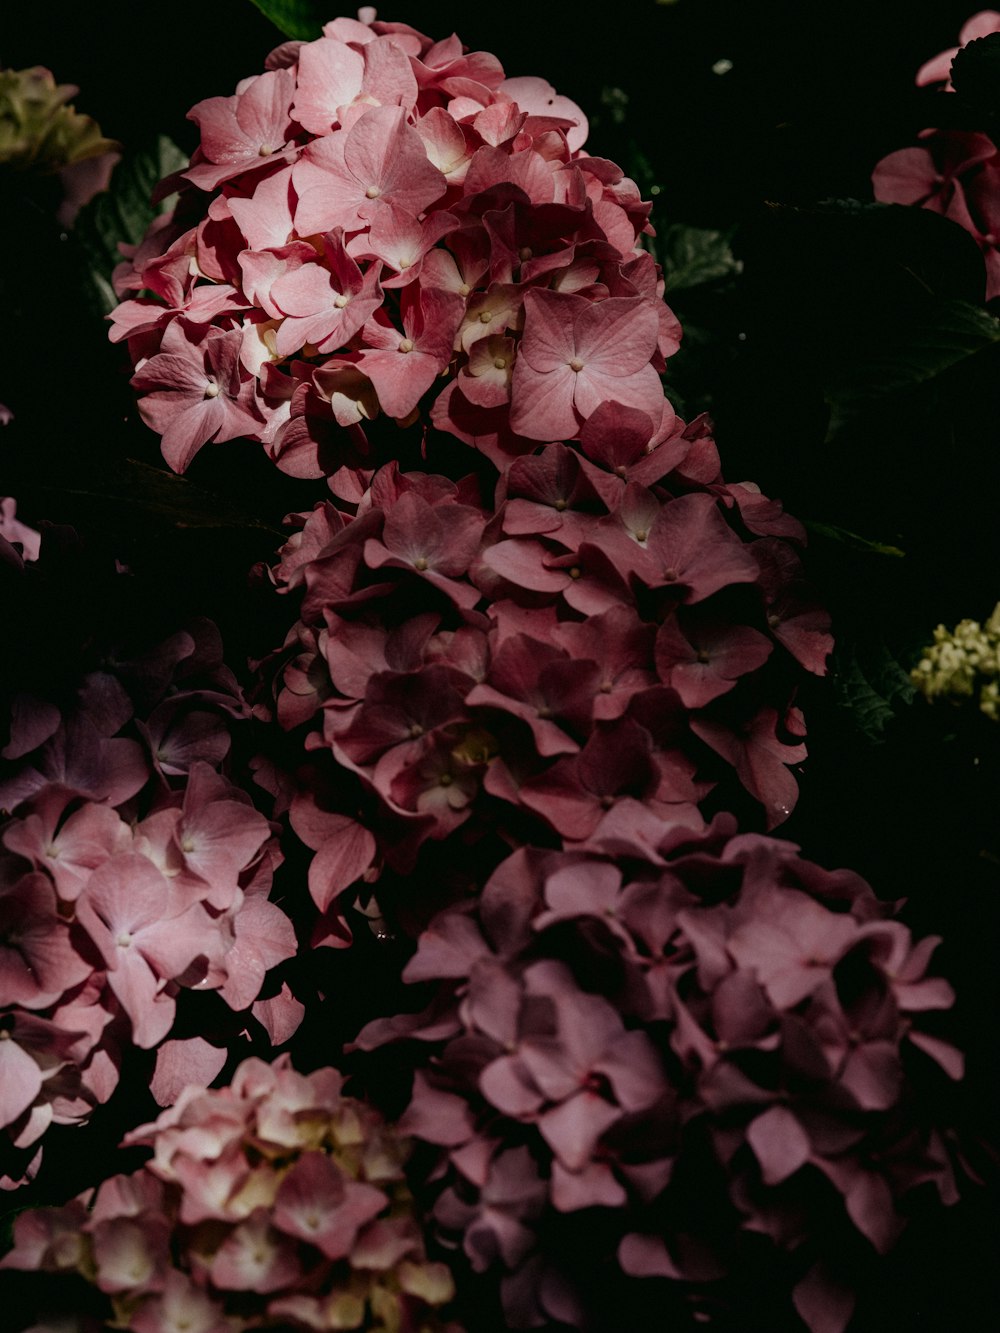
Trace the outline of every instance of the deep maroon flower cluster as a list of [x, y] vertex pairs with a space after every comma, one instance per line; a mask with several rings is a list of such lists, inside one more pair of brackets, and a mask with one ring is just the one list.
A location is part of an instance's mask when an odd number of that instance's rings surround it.
[[81, 1276], [108, 1297], [108, 1325], [141, 1333], [241, 1333], [249, 1329], [387, 1330], [461, 1333], [454, 1324], [444, 1325], [437, 1311], [453, 1297], [452, 1278], [443, 1264], [428, 1262], [403, 1171], [409, 1148], [366, 1104], [341, 1095], [342, 1077], [330, 1068], [302, 1077], [281, 1057], [272, 1065], [248, 1059], [237, 1070], [230, 1085], [212, 1092], [191, 1087], [154, 1123], [134, 1130], [125, 1142], [152, 1147], [154, 1158], [130, 1176], [117, 1175], [63, 1207], [34, 1210], [16, 1218], [14, 1247], [1, 1266]]
[[165, 460], [181, 472], [205, 443], [243, 437], [260, 441], [279, 467], [297, 476], [319, 477], [366, 445], [363, 423], [380, 413], [406, 423], [428, 406], [436, 427], [477, 447], [499, 463], [544, 441], [572, 439], [601, 403], [613, 400], [642, 411], [647, 441], [660, 438], [674, 418], [657, 375], [679, 344], [679, 325], [660, 298], [663, 288], [651, 255], [637, 247], [652, 208], [614, 163], [582, 153], [588, 123], [579, 108], [540, 78], [507, 78], [494, 55], [466, 51], [455, 36], [436, 43], [404, 24], [379, 22], [366, 10], [364, 22], [338, 17], [311, 43], [286, 43], [269, 56], [266, 71], [242, 82], [234, 95], [201, 101], [190, 113], [202, 136], [191, 166], [161, 187], [181, 189], [174, 213], [160, 217], [115, 278], [118, 293], [142, 292], [116, 309], [112, 337], [130, 343], [141, 415], [161, 435]]
[[[955, 222], [973, 236], [983, 253], [986, 267], [986, 300], [1000, 295], [1000, 154], [992, 139], [983, 133], [949, 130], [926, 130], [921, 136], [921, 146], [899, 149], [878, 162], [872, 177], [875, 198], [881, 202], [923, 206]], [[962, 27], [958, 47], [947, 49], [921, 67], [915, 80], [919, 86], [943, 85], [951, 91], [950, 70], [953, 58], [965, 44], [1000, 31], [1000, 11], [986, 10], [972, 16]]]
[[[934, 1131], [922, 1131], [911, 1078], [921, 1061], [960, 1077], [959, 1053], [919, 1026], [922, 1012], [951, 1006], [951, 988], [925, 973], [937, 939], [914, 940], [857, 875], [825, 870], [800, 858], [793, 846], [756, 834], [737, 836], [730, 815], [703, 831], [658, 819], [644, 806], [630, 802], [580, 851], [520, 849], [499, 867], [478, 900], [446, 909], [429, 925], [404, 975], [411, 982], [437, 982], [437, 992], [425, 1012], [372, 1021], [356, 1043], [366, 1050], [406, 1038], [425, 1043], [401, 1129], [437, 1147], [435, 1216], [443, 1237], [462, 1247], [475, 1270], [500, 1272], [504, 1308], [511, 1326], [598, 1326], [593, 1271], [605, 1285], [619, 1266], [625, 1282], [657, 1276], [692, 1285], [723, 1276], [742, 1236], [762, 1234], [780, 1251], [797, 1251], [796, 1307], [813, 1333], [841, 1333], [853, 1302], [818, 1262], [817, 1237], [839, 1225], [857, 1232], [882, 1254], [904, 1226], [900, 1202], [918, 1183], [933, 1182], [947, 1203], [955, 1190], [945, 1147]], [[581, 1241], [580, 1214], [611, 1251], [603, 1256]]]
[[325, 912], [340, 891], [385, 862], [405, 872], [426, 839], [442, 840], [461, 826], [510, 828], [513, 814], [542, 838], [572, 844], [592, 836], [622, 798], [640, 799], [653, 811], [700, 820], [694, 806], [731, 767], [774, 825], [789, 813], [798, 791], [788, 766], [804, 758], [802, 715], [790, 706], [785, 667], [822, 673], [830, 643], [827, 617], [804, 595], [794, 540], [802, 529], [753, 488], [722, 483], [715, 449], [702, 423], [677, 431], [648, 453], [639, 412], [606, 404], [587, 422], [579, 452], [559, 443], [514, 461], [501, 479], [493, 514], [479, 506], [473, 486], [388, 465], [373, 476], [343, 471], [333, 479], [341, 493], [358, 497], [353, 517], [325, 501], [305, 515], [273, 574], [280, 588], [302, 594], [300, 618], [274, 661], [277, 719], [288, 729], [308, 724], [307, 750], [326, 750], [377, 799], [376, 815], [362, 828], [348, 808], [318, 809], [314, 768], [292, 802], [292, 824], [317, 855], [311, 871], [311, 893]]
[[[109, 658], [82, 679], [73, 697], [60, 703], [23, 694], [14, 696], [0, 788], [0, 809], [9, 815], [0, 825], [0, 1127], [18, 1150], [35, 1145], [50, 1123], [79, 1123], [110, 1096], [118, 1081], [123, 1046], [160, 1047], [153, 1092], [164, 1103], [191, 1077], [214, 1078], [227, 1054], [202, 1039], [168, 1041], [181, 987], [217, 990], [233, 1011], [249, 1010], [278, 1041], [295, 1028], [302, 1009], [286, 989], [278, 1000], [257, 1001], [268, 969], [296, 952], [293, 925], [267, 897], [280, 857], [271, 824], [219, 769], [230, 749], [232, 725], [249, 712], [235, 678], [223, 664], [216, 626], [201, 620], [132, 661]], [[40, 1148], [27, 1171], [37, 1170]], [[6, 1174], [5, 1187], [21, 1183]]]

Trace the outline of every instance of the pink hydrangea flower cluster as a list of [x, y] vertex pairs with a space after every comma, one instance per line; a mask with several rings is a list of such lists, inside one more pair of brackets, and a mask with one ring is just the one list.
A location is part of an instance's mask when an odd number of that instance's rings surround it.
[[730, 815], [699, 831], [633, 803], [578, 851], [517, 850], [497, 869], [478, 900], [445, 909], [421, 936], [404, 977], [437, 985], [427, 1010], [370, 1022], [356, 1042], [366, 1051], [407, 1038], [423, 1045], [402, 1130], [439, 1148], [431, 1176], [436, 1224], [478, 1271], [497, 1272], [510, 1326], [606, 1327], [597, 1315], [617, 1268], [628, 1283], [653, 1277], [671, 1279], [682, 1292], [723, 1276], [740, 1234], [768, 1237], [777, 1251], [795, 1253], [795, 1306], [812, 1333], [841, 1333], [851, 1314], [850, 1276], [825, 1269], [819, 1249], [838, 1227], [885, 1254], [904, 1226], [901, 1202], [918, 1184], [931, 1182], [950, 1203], [955, 1187], [944, 1142], [921, 1118], [913, 1075], [961, 1077], [961, 1056], [923, 1026], [922, 1014], [952, 1005], [951, 987], [926, 972], [937, 939], [915, 940], [858, 876], [805, 862], [793, 846], [758, 834], [737, 835]]
[[612, 400], [640, 412], [647, 445], [661, 439], [673, 420], [657, 374], [679, 345], [679, 324], [660, 299], [663, 289], [652, 256], [638, 247], [652, 208], [615, 164], [583, 153], [588, 124], [581, 110], [540, 78], [507, 78], [494, 55], [466, 51], [455, 35], [437, 43], [404, 24], [379, 22], [368, 9], [362, 21], [338, 17], [311, 43], [285, 43], [231, 96], [211, 97], [191, 109], [202, 136], [190, 167], [161, 187], [181, 189], [175, 211], [159, 219], [115, 276], [116, 290], [126, 298], [113, 314], [112, 338], [129, 342], [141, 415], [161, 435], [164, 458], [182, 472], [205, 443], [242, 437], [260, 441], [280, 468], [297, 476], [319, 478], [367, 446], [363, 424], [380, 413], [404, 423], [423, 416], [500, 463], [546, 441], [574, 439], [601, 404]]
[[[875, 198], [881, 202], [922, 206], [951, 219], [971, 234], [984, 254], [987, 275], [986, 300], [1000, 295], [1000, 154], [992, 140], [984, 133], [932, 130], [923, 133], [920, 146], [901, 149], [886, 156], [877, 164], [872, 177]], [[943, 85], [950, 91], [950, 66], [959, 49], [970, 42], [1000, 31], [1000, 12], [988, 9], [971, 17], [962, 28], [958, 46], [940, 53], [921, 68], [915, 81], [921, 86]]]
[[454, 1323], [445, 1324], [438, 1312], [453, 1296], [453, 1282], [446, 1266], [428, 1260], [403, 1173], [409, 1146], [366, 1104], [342, 1095], [340, 1074], [328, 1068], [303, 1077], [281, 1056], [270, 1066], [254, 1058], [241, 1063], [230, 1085], [210, 1092], [191, 1086], [154, 1123], [134, 1130], [124, 1142], [153, 1148], [153, 1158], [132, 1175], [116, 1175], [63, 1207], [24, 1212], [15, 1220], [15, 1245], [0, 1266], [56, 1274], [77, 1273], [108, 1297], [108, 1325], [141, 1333], [241, 1333], [249, 1329], [397, 1330], [401, 1333], [461, 1333]]
[[[285, 988], [278, 1000], [258, 1000], [267, 970], [296, 952], [294, 929], [282, 911], [267, 899], [274, 871], [281, 859], [271, 824], [219, 769], [229, 751], [231, 725], [249, 712], [235, 679], [223, 663], [215, 625], [202, 620], [129, 662], [110, 659], [84, 677], [72, 699], [56, 703], [20, 693], [13, 701], [0, 794], [0, 867], [0, 1128], [15, 1149], [29, 1150], [52, 1124], [78, 1124], [115, 1090], [125, 1047], [159, 1048], [153, 1094], [166, 1103], [194, 1069], [208, 1081], [223, 1067], [227, 1052], [200, 1038], [165, 1041], [173, 1026], [181, 987], [217, 991], [233, 1011], [248, 1010], [280, 1042], [295, 1027], [302, 1009]], [[5, 1188], [21, 1183], [16, 1173], [4, 1175]], [[40, 1147], [28, 1166], [29, 1177], [38, 1167]]]
[[[329, 809], [313, 763], [301, 776], [291, 803], [292, 825], [315, 852], [309, 886], [322, 911], [363, 874], [372, 881], [383, 862], [408, 872], [421, 845], [462, 830], [467, 840], [492, 827], [509, 836], [578, 842], [592, 836], [623, 798], [640, 798], [650, 810], [698, 819], [695, 808], [716, 782], [733, 772], [775, 825], [794, 805], [798, 787], [789, 766], [804, 758], [802, 714], [789, 705], [790, 682], [800, 668], [822, 674], [830, 642], [827, 617], [804, 593], [795, 546], [802, 528], [752, 487], [724, 484], [704, 421], [676, 431], [648, 454], [642, 413], [606, 403], [589, 419], [578, 451], [559, 443], [513, 461], [499, 483], [493, 511], [480, 507], [473, 484], [386, 466], [372, 476], [343, 470], [332, 479], [342, 494], [358, 496], [353, 516], [326, 501], [304, 514], [273, 575], [282, 590], [301, 596], [299, 620], [270, 664], [278, 721], [287, 729], [308, 726], [305, 749], [330, 752], [342, 776], [328, 775]], [[370, 812], [360, 823], [346, 772], [358, 777]]]

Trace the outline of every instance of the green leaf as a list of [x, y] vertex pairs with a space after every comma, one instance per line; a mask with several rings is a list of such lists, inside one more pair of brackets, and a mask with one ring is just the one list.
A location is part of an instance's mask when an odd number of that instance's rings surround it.
[[139, 244], [154, 217], [172, 207], [167, 199], [156, 206], [151, 201], [153, 190], [161, 179], [185, 167], [189, 161], [180, 148], [165, 136], [158, 136], [151, 145], [124, 157], [114, 170], [108, 190], [96, 195], [80, 213], [73, 231], [74, 241], [82, 253], [87, 270], [86, 284], [89, 301], [102, 315], [110, 312], [119, 303], [110, 281], [113, 270], [122, 260], [118, 243]]
[[865, 553], [898, 558], [904, 558], [906, 553], [901, 549], [893, 545], [877, 542], [836, 525], [814, 520], [803, 520], [809, 532], [829, 540]]
[[916, 691], [908, 672], [883, 642], [866, 645], [846, 645], [835, 650], [831, 672], [837, 702], [851, 717], [853, 724], [873, 743], [881, 743], [885, 738], [886, 727], [915, 699]]
[[663, 230], [657, 239], [657, 255], [663, 267], [666, 292], [670, 292], [696, 287], [739, 273], [741, 266], [734, 256], [730, 246], [731, 234], [674, 223]]
[[322, 34], [322, 21], [318, 15], [318, 6], [308, 0], [252, 0], [253, 4], [287, 37], [292, 39], [311, 40], [319, 38]]
[[46, 495], [84, 499], [92, 515], [111, 516], [115, 522], [147, 529], [151, 524], [179, 529], [260, 530], [280, 539], [287, 535], [264, 522], [243, 512], [227, 500], [204, 490], [188, 479], [134, 459], [125, 459], [111, 468], [90, 467], [85, 474], [63, 479], [57, 484], [27, 477], [20, 483], [19, 494], [39, 496], [34, 507], [43, 509]]
[[995, 126], [1000, 118], [1000, 33], [992, 33], [968, 43], [956, 54], [951, 69], [951, 81], [957, 93], [977, 111], [981, 113]]
[[908, 313], [908, 318], [862, 328], [850, 355], [842, 357], [826, 382], [825, 397], [831, 411], [829, 438], [879, 398], [923, 384], [1000, 342], [1000, 321], [981, 308], [967, 301], [930, 297]]

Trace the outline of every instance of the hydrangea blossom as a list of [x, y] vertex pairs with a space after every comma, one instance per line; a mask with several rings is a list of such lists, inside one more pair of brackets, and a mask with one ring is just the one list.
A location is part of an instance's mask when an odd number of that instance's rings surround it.
[[[801, 590], [801, 569], [792, 543], [801, 528], [751, 488], [724, 485], [703, 423], [678, 428], [630, 474], [628, 428], [639, 414], [635, 409], [601, 406], [589, 422], [580, 451], [558, 443], [514, 461], [499, 483], [494, 512], [480, 507], [473, 484], [386, 466], [374, 474], [343, 469], [333, 477], [346, 508], [325, 501], [294, 519], [299, 526], [272, 574], [280, 589], [299, 598], [300, 618], [268, 665], [279, 724], [289, 730], [308, 728], [303, 747], [312, 753], [291, 800], [291, 823], [316, 854], [309, 877], [313, 897], [324, 913], [361, 876], [372, 882], [383, 863], [408, 873], [421, 846], [459, 832], [468, 843], [488, 832], [574, 843], [590, 837], [623, 799], [640, 799], [659, 814], [691, 814], [713, 786], [733, 773], [776, 825], [796, 803], [797, 783], [788, 766], [804, 758], [802, 717], [791, 704], [789, 682], [800, 668], [822, 673], [830, 641], [826, 618]], [[316, 774], [322, 750], [336, 763]]]
[[[986, 268], [986, 300], [1000, 295], [1000, 159], [995, 144], [987, 135], [975, 132], [930, 130], [922, 134], [920, 146], [904, 148], [885, 156], [876, 166], [872, 179], [875, 198], [881, 202], [919, 205], [949, 218], [971, 234], [983, 252]], [[971, 17], [960, 31], [959, 46], [942, 52], [920, 68], [915, 81], [921, 86], [943, 85], [951, 92], [950, 65], [960, 49], [968, 43], [1000, 31], [1000, 11], [984, 10]]]
[[[258, 1000], [268, 970], [296, 952], [293, 925], [267, 895], [280, 857], [271, 824], [222, 771], [233, 723], [249, 713], [234, 677], [222, 661], [218, 631], [202, 620], [131, 661], [110, 658], [80, 681], [74, 697], [59, 703], [21, 693], [11, 701], [0, 788], [0, 995], [0, 1128], [31, 1176], [40, 1159], [39, 1141], [50, 1124], [78, 1124], [112, 1094], [127, 1047], [159, 1048], [152, 1090], [164, 1104], [195, 1071], [211, 1080], [226, 1061], [226, 1050], [201, 1038], [169, 1040], [182, 988], [217, 991], [233, 1011], [245, 1011], [281, 1042], [293, 1031], [302, 1009], [286, 989], [278, 999]], [[21, 1183], [23, 1172], [3, 1166], [5, 1188]]]
[[707, 1282], [720, 1283], [739, 1260], [741, 1236], [767, 1237], [777, 1271], [790, 1272], [795, 1306], [812, 1333], [843, 1333], [852, 1310], [850, 1256], [887, 1252], [904, 1226], [906, 1195], [929, 1181], [947, 1204], [956, 1193], [943, 1137], [922, 1119], [914, 1079], [962, 1074], [962, 1057], [927, 1025], [923, 1014], [952, 1005], [951, 988], [926, 972], [937, 939], [917, 940], [858, 876], [805, 862], [794, 846], [754, 834], [737, 835], [731, 816], [718, 816], [708, 829], [661, 819], [632, 801], [580, 848], [566, 851], [516, 850], [496, 871], [477, 900], [448, 908], [422, 934], [404, 977], [437, 986], [426, 1010], [369, 1022], [356, 1044], [368, 1051], [405, 1038], [419, 1045], [411, 1100], [399, 1126], [438, 1150], [428, 1175], [440, 1235], [463, 1250], [474, 1271], [498, 1274], [504, 1313], [512, 1327], [610, 1327], [634, 1283], [667, 1278], [677, 1300], [698, 1302]]
[[[444, 1264], [429, 1262], [404, 1175], [408, 1146], [367, 1104], [342, 1095], [340, 1075], [328, 1068], [303, 1077], [283, 1055], [270, 1066], [255, 1058], [241, 1063], [230, 1085], [210, 1092], [191, 1085], [155, 1122], [130, 1132], [125, 1144], [151, 1147], [153, 1157], [132, 1175], [116, 1175], [62, 1207], [22, 1212], [15, 1221], [15, 1245], [0, 1266], [59, 1275], [77, 1274], [103, 1294], [113, 1327], [146, 1333], [185, 1328], [193, 1333], [238, 1333], [251, 1329], [419, 1329], [434, 1333], [461, 1333], [438, 1314], [453, 1296], [453, 1280]], [[50, 1282], [49, 1303], [58, 1305], [60, 1279]], [[77, 1292], [66, 1283], [63, 1304], [71, 1310]]]
[[643, 445], [656, 444], [674, 418], [657, 374], [679, 345], [680, 327], [661, 299], [663, 286], [651, 255], [640, 247], [651, 207], [617, 165], [583, 152], [588, 127], [581, 109], [538, 77], [507, 78], [494, 55], [467, 51], [454, 36], [436, 43], [405, 25], [380, 22], [366, 9], [361, 20], [336, 19], [312, 42], [283, 44], [232, 96], [212, 96], [190, 110], [201, 137], [190, 166], [161, 186], [181, 192], [173, 214], [159, 217], [114, 277], [122, 302], [113, 315], [112, 338], [130, 345], [141, 416], [159, 434], [168, 464], [182, 472], [205, 443], [243, 437], [261, 442], [279, 467], [298, 476], [321, 477], [369, 446], [363, 426], [380, 413], [406, 424], [420, 415], [501, 463], [547, 441], [576, 439], [602, 403], [616, 402], [641, 414]]

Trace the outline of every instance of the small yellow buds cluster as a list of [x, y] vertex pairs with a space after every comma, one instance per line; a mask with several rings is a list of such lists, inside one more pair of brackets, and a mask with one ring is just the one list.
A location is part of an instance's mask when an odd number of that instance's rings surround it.
[[85, 159], [102, 155], [117, 148], [117, 144], [104, 138], [98, 125], [91, 117], [77, 113], [72, 106], [66, 105], [78, 90], [73, 85], [56, 85], [52, 74], [41, 66], [23, 70], [0, 70], [0, 164], [47, 173], [54, 173]]
[[1000, 602], [990, 617], [984, 624], [969, 619], [963, 620], [950, 632], [941, 624], [934, 630], [934, 643], [925, 649], [920, 661], [911, 673], [912, 682], [928, 699], [947, 698], [956, 703], [977, 697], [979, 709], [994, 721], [1000, 720]]

